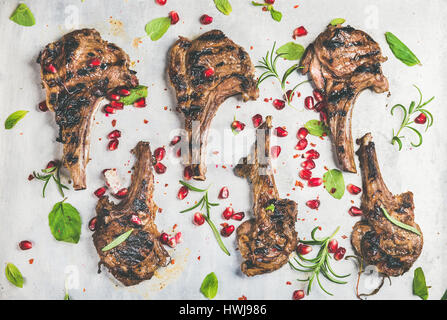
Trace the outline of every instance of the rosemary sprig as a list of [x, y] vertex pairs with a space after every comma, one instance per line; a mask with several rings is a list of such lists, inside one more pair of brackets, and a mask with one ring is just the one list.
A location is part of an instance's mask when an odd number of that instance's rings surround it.
[[204, 215], [206, 221], [210, 227], [217, 241], [219, 246], [226, 255], [230, 256], [229, 250], [225, 246], [223, 242], [219, 232], [211, 219], [210, 214], [210, 208], [216, 206], [220, 204], [216, 203], [209, 202], [208, 193], [208, 189], [200, 189], [193, 186], [181, 180], [178, 182], [192, 191], [204, 193], [202, 197], [196, 204], [191, 207], [179, 212], [183, 213], [191, 211], [199, 207], [200, 205], [200, 210], [203, 210], [205, 208], [206, 215]]
[[45, 182], [42, 191], [42, 195], [45, 199], [45, 192], [48, 184], [51, 179], [55, 182], [62, 197], [65, 197], [63, 190], [64, 189], [69, 189], [68, 187], [61, 183], [60, 174], [61, 162], [58, 161], [54, 166], [44, 169], [41, 170], [43, 174], [33, 172], [33, 176], [37, 179]]
[[311, 275], [306, 279], [298, 279], [299, 281], [308, 282], [307, 293], [309, 295], [314, 280], [317, 280], [320, 287], [326, 294], [332, 295], [332, 293], [328, 292], [322, 285], [319, 277], [320, 273], [327, 279], [332, 282], [340, 284], [344, 284], [348, 283], [337, 279], [347, 278], [351, 274], [345, 275], [339, 275], [332, 270], [329, 260], [331, 257], [328, 250], [328, 244], [338, 231], [340, 227], [337, 228], [332, 235], [323, 239], [316, 239], [315, 234], [319, 227], [315, 227], [311, 233], [312, 241], [300, 241], [300, 243], [310, 245], [319, 245], [320, 249], [316, 257], [312, 259], [304, 258], [300, 253], [298, 256], [301, 262], [298, 259], [294, 258], [295, 263], [299, 266], [295, 266], [290, 260], [289, 263], [292, 269], [302, 272], [311, 273]]
[[402, 148], [402, 141], [401, 139], [405, 137], [400, 135], [401, 131], [406, 128], [411, 130], [416, 133], [419, 139], [418, 143], [411, 142], [412, 147], [418, 147], [422, 144], [423, 140], [422, 134], [415, 128], [410, 125], [414, 123], [414, 119], [411, 120], [416, 113], [420, 113], [424, 114], [427, 118], [427, 125], [425, 131], [433, 125], [433, 116], [425, 107], [429, 103], [435, 98], [434, 96], [425, 102], [422, 103], [422, 94], [420, 89], [415, 85], [414, 86], [417, 90], [419, 94], [419, 101], [417, 107], [415, 101], [411, 101], [408, 111], [402, 104], [397, 104], [392, 107], [391, 111], [391, 115], [393, 115], [395, 109], [400, 108], [403, 112], [404, 116], [399, 129], [395, 135], [394, 128], [393, 131], [393, 137], [391, 141], [393, 145], [397, 142], [400, 151]]

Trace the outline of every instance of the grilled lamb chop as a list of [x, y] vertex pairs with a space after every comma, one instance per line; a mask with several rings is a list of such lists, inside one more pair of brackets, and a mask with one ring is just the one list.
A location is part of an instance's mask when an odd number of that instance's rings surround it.
[[420, 232], [420, 228], [414, 221], [414, 205], [412, 192], [408, 192], [395, 196], [387, 188], [382, 178], [379, 168], [374, 144], [369, 133], [357, 141], [360, 146], [357, 153], [359, 157], [363, 183], [362, 207], [363, 219], [354, 225], [351, 241], [355, 250], [364, 260], [366, 264], [376, 265], [379, 272], [391, 276], [398, 276], [408, 271], [421, 253], [423, 245], [423, 236], [406, 230], [390, 222], [385, 216], [380, 207], [384, 207], [391, 217], [407, 225], [414, 227]]
[[90, 132], [94, 120], [94, 116], [102, 100], [106, 94], [118, 87], [132, 88], [139, 84], [133, 71], [129, 70], [129, 57], [124, 51], [113, 44], [101, 39], [100, 35], [95, 29], [84, 29], [71, 32], [63, 36], [59, 41], [48, 44], [40, 54], [37, 61], [41, 66], [41, 78], [46, 91], [46, 100], [48, 108], [55, 112], [55, 120], [59, 127], [59, 136], [57, 140], [64, 144], [63, 153], [63, 164], [70, 171], [74, 190], [86, 189], [86, 167], [89, 160]]
[[340, 25], [335, 26], [329, 25], [325, 31], [318, 36], [314, 43], [309, 46], [301, 62], [303, 74], [309, 73], [316, 87], [325, 97], [326, 108], [325, 112], [327, 117], [326, 123], [329, 127], [332, 141], [339, 164], [342, 170], [350, 172], [356, 172], [354, 159], [353, 142], [351, 130], [351, 121], [353, 105], [358, 94], [365, 89], [370, 88], [379, 94], [388, 90], [388, 82], [381, 69], [381, 62], [388, 60], [381, 53], [379, 45], [366, 33], [348, 26], [344, 27]]
[[[154, 185], [152, 169], [153, 158], [148, 142], [139, 142], [132, 152], [136, 157], [136, 161], [127, 197], [117, 205], [109, 201], [108, 196], [103, 196], [99, 201], [96, 208], [97, 216], [96, 230], [93, 235], [93, 240], [100, 259], [100, 264], [104, 264], [114, 276], [126, 286], [136, 285], [142, 281], [150, 279], [159, 267], [166, 266], [170, 261], [170, 257], [159, 241], [160, 235], [154, 222], [158, 208], [152, 199]], [[130, 236], [123, 242], [111, 250], [103, 252], [102, 249], [120, 235], [126, 232], [132, 228], [134, 229]]]
[[205, 180], [206, 168], [206, 145], [209, 126], [219, 107], [227, 98], [234, 95], [241, 94], [244, 101], [251, 99], [256, 100], [259, 94], [254, 77], [254, 67], [247, 52], [228, 38], [220, 30], [214, 30], [205, 33], [193, 41], [181, 36], [171, 49], [168, 73], [170, 81], [176, 92], [178, 108], [185, 116], [185, 128], [188, 134], [189, 149], [193, 152], [188, 152], [188, 163], [192, 172], [192, 177], [197, 180]]
[[248, 277], [274, 271], [286, 264], [292, 251], [296, 249], [298, 241], [295, 225], [297, 214], [297, 203], [288, 199], [280, 199], [276, 186], [270, 162], [270, 146], [271, 116], [268, 116], [257, 132], [257, 138], [253, 154], [244, 159], [235, 167], [234, 171], [237, 176], [244, 177], [251, 183], [254, 201], [253, 208], [255, 218], [244, 222], [237, 228], [237, 237], [238, 247], [245, 261], [241, 265], [241, 269]]

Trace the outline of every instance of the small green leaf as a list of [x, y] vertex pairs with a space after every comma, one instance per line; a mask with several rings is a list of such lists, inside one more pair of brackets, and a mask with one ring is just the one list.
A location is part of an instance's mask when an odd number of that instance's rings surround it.
[[288, 42], [276, 50], [276, 54], [281, 54], [281, 57], [288, 60], [299, 60], [302, 56], [305, 50], [305, 49], [302, 45], [292, 42]]
[[426, 282], [424, 273], [421, 267], [418, 267], [418, 268], [414, 270], [413, 289], [413, 294], [420, 297], [421, 299], [426, 300], [428, 299], [428, 289], [426, 285]]
[[334, 19], [329, 23], [334, 26], [341, 24], [343, 24], [346, 20], [342, 18], [336, 18]]
[[269, 206], [265, 208], [265, 210], [269, 210], [273, 212], [275, 211], [275, 205], [274, 204], [270, 204]]
[[131, 105], [136, 101], [141, 98], [146, 98], [148, 95], [148, 87], [146, 86], [140, 85], [130, 90], [130, 95], [126, 96], [122, 96], [119, 101], [125, 104], [123, 105]]
[[327, 171], [323, 176], [324, 185], [326, 190], [328, 191], [330, 195], [337, 199], [341, 199], [343, 197], [345, 188], [345, 184], [342, 172], [340, 170], [336, 169], [332, 169], [332, 170]]
[[282, 18], [282, 13], [278, 11], [277, 11], [272, 7], [271, 6], [270, 12], [271, 16], [275, 21], [280, 22]]
[[388, 43], [391, 50], [397, 59], [398, 59], [404, 63], [409, 66], [413, 66], [421, 63], [420, 62], [419, 60], [411, 50], [400, 40], [392, 33], [390, 32], [386, 32], [385, 35], [387, 43]]
[[410, 226], [397, 220], [390, 216], [386, 209], [383, 207], [381, 207], [382, 210], [386, 218], [392, 223], [401, 228], [414, 233], [420, 236], [421, 236], [421, 234], [419, 230], [412, 226]]
[[216, 7], [219, 11], [226, 15], [229, 15], [232, 11], [232, 7], [228, 0], [214, 0]]
[[30, 111], [20, 110], [9, 115], [5, 122], [5, 129], [12, 129], [21, 119], [25, 117], [25, 115]]
[[114, 240], [104, 247], [102, 249], [103, 252], [110, 250], [114, 248], [123, 242], [130, 236], [134, 229], [132, 227], [131, 229], [117, 237]]
[[64, 202], [65, 200], [56, 203], [51, 211], [48, 216], [49, 224], [51, 232], [56, 240], [71, 243], [78, 243], [80, 238], [81, 230], [81, 224], [82, 224], [80, 215], [76, 208], [70, 204]]
[[446, 290], [440, 300], [447, 300], [447, 290]]
[[13, 264], [12, 263], [8, 263], [6, 266], [5, 271], [6, 278], [14, 285], [20, 288], [23, 288], [23, 284], [24, 282], [23, 277], [21, 273], [17, 267]]
[[328, 134], [329, 130], [328, 129], [324, 124], [324, 123], [318, 120], [309, 120], [304, 126], [309, 132], [309, 134], [320, 137], [324, 135], [324, 134]]
[[212, 299], [216, 296], [218, 288], [218, 280], [214, 272], [212, 272], [206, 276], [203, 281], [200, 290], [204, 296], [208, 298], [208, 299]]
[[146, 24], [145, 29], [146, 33], [149, 35], [151, 40], [155, 41], [159, 39], [166, 33], [169, 28], [171, 24], [171, 19], [168, 17], [160, 17], [162, 18], [157, 18], [152, 20]]
[[18, 5], [18, 6], [12, 14], [9, 19], [14, 22], [22, 26], [33, 26], [35, 23], [35, 19], [33, 14], [29, 8], [24, 4], [23, 3]]

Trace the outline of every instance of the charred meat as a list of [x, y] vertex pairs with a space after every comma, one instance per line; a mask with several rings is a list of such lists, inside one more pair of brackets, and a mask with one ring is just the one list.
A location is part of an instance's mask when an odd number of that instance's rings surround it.
[[[357, 141], [360, 146], [357, 153], [359, 157], [363, 183], [362, 207], [363, 217], [361, 221], [355, 224], [351, 239], [352, 244], [357, 254], [363, 258], [366, 264], [377, 265], [378, 271], [389, 276], [398, 276], [408, 271], [419, 256], [423, 246], [423, 237], [419, 227], [414, 221], [414, 205], [412, 192], [408, 192], [398, 195], [393, 195], [386, 186], [382, 178], [378, 164], [374, 144], [369, 133]], [[419, 231], [420, 235], [402, 228], [391, 222], [384, 214], [382, 208], [386, 210], [392, 218], [412, 227]]]
[[[139, 142], [132, 152], [136, 157], [136, 161], [127, 197], [117, 205], [109, 201], [108, 196], [103, 196], [99, 201], [96, 208], [97, 216], [96, 230], [93, 235], [93, 240], [102, 264], [106, 266], [113, 275], [117, 279], [127, 286], [136, 285], [142, 281], [150, 279], [158, 268], [166, 266], [170, 261], [170, 257], [159, 241], [160, 235], [154, 222], [158, 208], [152, 199], [154, 184], [152, 169], [153, 158], [148, 142]], [[101, 250], [116, 238], [131, 229], [135, 229], [126, 240], [114, 248], [105, 252]]]
[[280, 199], [273, 175], [270, 160], [270, 145], [271, 117], [267, 116], [266, 121], [258, 128], [254, 153], [240, 162], [235, 168], [234, 172], [238, 176], [247, 178], [252, 185], [254, 218], [243, 223], [237, 228], [237, 239], [238, 247], [244, 260], [240, 268], [245, 275], [252, 276], [275, 271], [287, 263], [290, 255], [296, 248], [298, 240], [295, 225], [297, 214], [297, 203], [288, 199]]
[[387, 60], [381, 53], [379, 45], [366, 33], [348, 26], [344, 27], [340, 25], [335, 26], [329, 25], [307, 49], [301, 63], [303, 74], [309, 73], [316, 87], [325, 97], [326, 111], [326, 123], [329, 127], [332, 141], [339, 164], [342, 170], [350, 172], [356, 172], [354, 159], [353, 142], [351, 130], [351, 121], [353, 105], [358, 94], [365, 89], [369, 88], [378, 93], [386, 92], [389, 86], [386, 77], [382, 74], [381, 63]]
[[259, 94], [254, 77], [254, 67], [247, 52], [228, 38], [220, 30], [214, 30], [205, 33], [193, 41], [182, 37], [175, 43], [170, 52], [170, 60], [168, 68], [168, 74], [170, 81], [176, 92], [178, 108], [185, 116], [185, 128], [188, 134], [189, 148], [187, 165], [191, 168], [193, 178], [197, 180], [205, 180], [206, 168], [206, 147], [208, 131], [212, 120], [221, 104], [230, 96], [241, 94], [244, 101], [257, 99]]
[[98, 32], [93, 29], [83, 29], [71, 32], [62, 37], [59, 41], [48, 44], [40, 54], [37, 61], [41, 66], [41, 78], [46, 91], [46, 100], [48, 108], [55, 112], [55, 120], [59, 127], [59, 136], [57, 140], [64, 144], [63, 151], [63, 164], [70, 171], [74, 189], [86, 189], [86, 167], [89, 160], [90, 132], [99, 103], [109, 92], [119, 87], [133, 88], [139, 83], [136, 77], [129, 67], [129, 57], [124, 51], [115, 45], [103, 40]]

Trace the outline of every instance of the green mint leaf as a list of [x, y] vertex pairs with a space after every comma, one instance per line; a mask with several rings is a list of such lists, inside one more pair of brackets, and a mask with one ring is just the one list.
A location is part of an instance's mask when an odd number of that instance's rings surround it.
[[421, 63], [420, 62], [419, 60], [411, 50], [400, 40], [392, 33], [390, 32], [386, 32], [385, 34], [386, 40], [391, 50], [397, 59], [398, 59], [404, 63], [409, 66], [413, 66]]
[[212, 299], [216, 296], [218, 288], [218, 280], [214, 272], [212, 272], [206, 276], [203, 281], [200, 290], [204, 296], [208, 298], [208, 299]]
[[273, 212], [275, 211], [275, 205], [274, 204], [270, 204], [269, 206], [265, 208], [265, 210], [269, 210]]
[[20, 288], [23, 288], [23, 284], [24, 282], [23, 277], [21, 273], [17, 267], [13, 264], [12, 263], [8, 263], [6, 266], [5, 271], [6, 278], [14, 285]]
[[131, 229], [117, 237], [111, 242], [103, 248], [102, 249], [103, 252], [110, 250], [114, 248], [123, 242], [130, 236], [134, 229], [132, 227]]
[[226, 15], [229, 15], [232, 11], [232, 9], [231, 5], [228, 0], [214, 0], [216, 7], [219, 11]]
[[49, 214], [48, 219], [51, 232], [56, 240], [71, 243], [78, 243], [80, 238], [81, 230], [81, 224], [82, 224], [80, 215], [76, 208], [75, 208], [70, 204], [62, 201], [55, 204], [52, 210]]
[[146, 86], [140, 85], [136, 87], [131, 89], [130, 90], [130, 95], [126, 96], [122, 96], [119, 101], [125, 104], [123, 105], [131, 105], [136, 101], [141, 98], [146, 98], [148, 94], [148, 87]]
[[342, 18], [336, 18], [334, 19], [329, 23], [334, 26], [341, 24], [343, 24], [346, 20]]
[[281, 57], [288, 60], [299, 60], [302, 56], [305, 50], [305, 49], [302, 45], [292, 42], [288, 42], [276, 50], [277, 55], [281, 54]]
[[35, 23], [35, 19], [33, 14], [29, 8], [24, 4], [23, 3], [18, 5], [18, 6], [12, 14], [9, 19], [14, 22], [22, 26], [33, 26]]
[[152, 20], [146, 24], [145, 29], [146, 32], [152, 41], [156, 41], [160, 39], [167, 31], [169, 28], [171, 24], [171, 19], [168, 17], [164, 17], [160, 18], [157, 18]]
[[336, 169], [332, 169], [332, 170], [327, 171], [323, 176], [324, 185], [326, 190], [328, 191], [330, 195], [337, 199], [341, 199], [343, 197], [345, 188], [345, 184], [342, 172], [340, 170]]
[[401, 222], [398, 220], [389, 215], [389, 214], [385, 208], [383, 207], [381, 207], [382, 211], [387, 219], [392, 223], [401, 228], [414, 233], [420, 236], [421, 236], [421, 234], [419, 230], [414, 227]]
[[413, 287], [413, 294], [420, 297], [421, 299], [426, 300], [428, 299], [428, 289], [426, 285], [426, 282], [424, 273], [421, 267], [418, 267], [418, 268], [414, 270]]
[[282, 18], [282, 13], [278, 11], [277, 11], [272, 7], [271, 6], [270, 12], [271, 16], [275, 21], [280, 22]]
[[324, 135], [324, 134], [328, 134], [328, 129], [324, 124], [324, 123], [318, 120], [309, 120], [304, 126], [309, 132], [309, 134], [320, 137]]
[[6, 130], [7, 129], [12, 129], [21, 119], [25, 117], [25, 115], [30, 111], [20, 110], [9, 115], [4, 124]]

